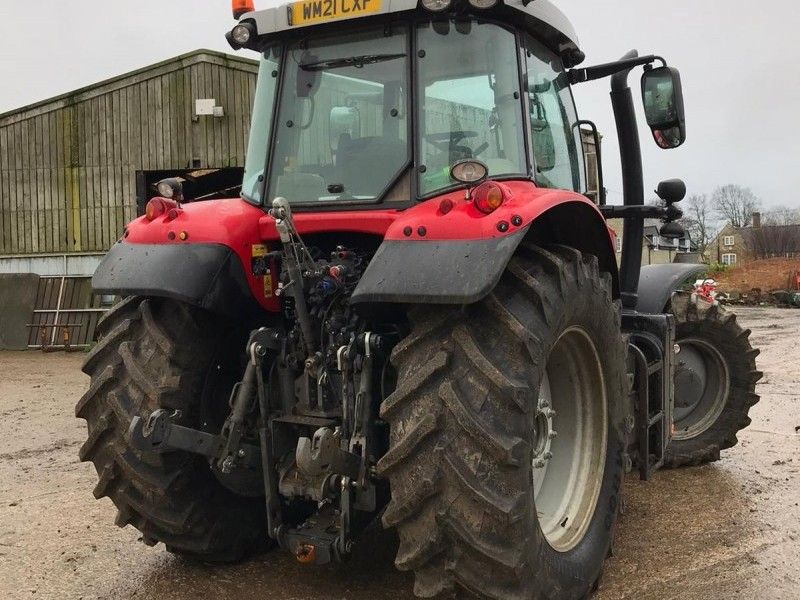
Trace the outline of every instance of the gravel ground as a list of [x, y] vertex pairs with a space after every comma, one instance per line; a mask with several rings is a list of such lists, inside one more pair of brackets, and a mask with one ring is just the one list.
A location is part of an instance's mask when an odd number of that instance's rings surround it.
[[[391, 532], [369, 532], [348, 564], [321, 568], [301, 566], [285, 553], [270, 553], [238, 566], [214, 567], [192, 565], [168, 555], [161, 545], [151, 549], [137, 542], [138, 533], [130, 527], [121, 530], [113, 525], [115, 510], [109, 500], [95, 501], [91, 493], [97, 479], [91, 465], [77, 462], [77, 451], [85, 436], [84, 422], [73, 418], [73, 406], [88, 384], [80, 372], [81, 354], [0, 353], [0, 598], [114, 598], [193, 599], [197, 598], [364, 599], [411, 598], [411, 576], [396, 572], [391, 564], [396, 543]], [[763, 350], [757, 362], [766, 375], [757, 388], [763, 399], [752, 409], [753, 425], [740, 435], [740, 445], [723, 453], [723, 460], [708, 466], [660, 472], [647, 484], [629, 476], [625, 486], [626, 501], [613, 557], [609, 560], [597, 598], [703, 598], [710, 600], [741, 597], [797, 599], [800, 593], [800, 437], [794, 429], [800, 425], [800, 312], [768, 308], [739, 309], [740, 322], [753, 330], [753, 343]]]

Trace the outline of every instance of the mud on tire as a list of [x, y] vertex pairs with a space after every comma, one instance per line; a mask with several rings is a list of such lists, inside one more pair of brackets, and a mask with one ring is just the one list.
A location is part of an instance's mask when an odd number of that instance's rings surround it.
[[[749, 339], [750, 330], [744, 329], [737, 323], [735, 314], [720, 307], [703, 302], [693, 303], [689, 294], [681, 292], [674, 295], [670, 305], [677, 322], [676, 342], [682, 348], [677, 357], [679, 363], [685, 359], [681, 356], [693, 351], [709, 364], [708, 371], [712, 369], [715, 362], [721, 363], [719, 369], [727, 378], [727, 393], [722, 393], [718, 405], [711, 414], [705, 416], [705, 422], [693, 422], [704, 417], [702, 414], [683, 420], [679, 418], [681, 405], [690, 401], [681, 397], [680, 364], [676, 369], [675, 412], [676, 430], [665, 457], [665, 467], [675, 467], [699, 464], [719, 460], [721, 450], [730, 448], [738, 443], [737, 432], [750, 425], [749, 409], [760, 400], [755, 391], [756, 382], [764, 375], [756, 369], [756, 361], [759, 351], [751, 346]], [[703, 410], [703, 406], [698, 406], [697, 411]]]
[[[378, 464], [379, 472], [390, 479], [392, 498], [383, 516], [384, 526], [398, 528], [400, 543], [396, 564], [399, 569], [415, 571], [415, 594], [430, 598], [444, 591], [459, 590], [494, 599], [582, 598], [597, 584], [609, 548], [620, 502], [627, 394], [624, 353], [618, 304], [612, 300], [610, 276], [598, 272], [597, 260], [569, 248], [520, 247], [493, 293], [478, 304], [462, 308], [420, 306], [411, 312], [413, 332], [395, 348], [392, 359], [399, 373], [397, 389], [382, 403], [381, 415], [391, 426], [390, 449]], [[563, 331], [576, 326], [586, 331], [598, 350], [607, 401], [607, 444], [594, 512], [581, 540], [569, 551], [555, 552], [542, 532], [534, 503], [531, 435], [539, 389], [552, 348]]]
[[238, 497], [220, 484], [203, 458], [186, 453], [144, 454], [132, 449], [126, 441], [126, 432], [133, 415], [145, 416], [159, 408], [181, 411], [180, 423], [189, 426], [200, 426], [200, 400], [218, 343], [219, 327], [203, 312], [168, 299], [132, 297], [115, 306], [98, 326], [100, 339], [86, 359], [83, 369], [91, 378], [90, 388], [76, 406], [76, 416], [87, 420], [88, 438], [80, 450], [80, 460], [93, 462], [100, 478], [94, 490], [95, 498], [110, 497], [118, 509], [116, 524], [122, 527], [130, 524], [140, 530], [146, 544], [165, 543], [169, 551], [197, 560], [228, 562], [238, 560], [265, 540], [263, 499]]

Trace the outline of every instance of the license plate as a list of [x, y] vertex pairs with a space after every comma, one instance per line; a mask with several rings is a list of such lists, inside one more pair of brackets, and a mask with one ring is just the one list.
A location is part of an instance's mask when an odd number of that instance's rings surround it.
[[289, 17], [290, 25], [297, 26], [338, 19], [358, 17], [378, 12], [381, 7], [382, 0], [302, 0], [289, 5]]

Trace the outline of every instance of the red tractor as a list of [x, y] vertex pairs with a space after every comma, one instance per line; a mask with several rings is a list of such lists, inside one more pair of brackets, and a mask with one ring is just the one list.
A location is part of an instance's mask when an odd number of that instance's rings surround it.
[[[379, 518], [400, 535], [396, 567], [415, 572], [415, 593], [422, 598], [461, 589], [486, 598], [581, 598], [594, 589], [611, 546], [625, 473], [635, 469], [646, 479], [655, 468], [714, 461], [747, 423], [757, 378], [754, 350], [733, 316], [713, 303], [697, 303], [678, 288], [702, 272], [703, 266], [678, 264], [640, 269], [644, 218], [660, 218], [663, 237], [680, 236], [678, 203], [687, 191], [678, 179], [658, 184], [661, 206], [645, 205], [641, 157], [628, 73], [641, 66], [644, 109], [657, 144], [667, 150], [685, 142], [684, 113], [679, 73], [661, 58], [630, 53], [617, 62], [586, 68], [571, 24], [549, 0], [317, 0], [303, 1], [255, 12], [248, 2], [234, 1], [238, 23], [227, 36], [233, 47], [257, 50], [261, 62], [241, 198], [183, 205], [178, 181], [163, 180], [145, 215], [130, 223], [94, 275], [95, 292], [124, 297], [100, 324], [100, 339], [84, 364], [92, 383], [75, 410], [89, 425], [81, 459], [93, 462], [100, 476], [94, 495], [111, 498], [119, 510], [117, 524], [135, 526], [150, 546], [162, 541], [170, 552], [205, 561], [233, 561], [262, 546], [279, 546], [309, 564], [346, 558], [366, 525]], [[577, 117], [571, 86], [609, 76], [623, 168], [624, 206], [606, 206], [604, 190], [588, 193], [580, 128], [597, 129]], [[620, 269], [607, 217], [626, 221]]]

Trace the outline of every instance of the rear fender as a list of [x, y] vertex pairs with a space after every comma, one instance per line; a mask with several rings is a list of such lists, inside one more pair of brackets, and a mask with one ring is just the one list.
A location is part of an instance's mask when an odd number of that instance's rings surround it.
[[515, 181], [502, 184], [508, 198], [499, 209], [488, 215], [479, 212], [461, 191], [422, 204], [408, 211], [390, 226], [384, 240], [362, 277], [351, 299], [352, 304], [384, 303], [399, 304], [425, 303], [434, 304], [470, 304], [480, 301], [496, 286], [518, 246], [526, 239], [538, 244], [562, 243], [598, 257], [601, 269], [612, 274], [615, 298], [618, 294], [618, 274], [612, 234], [596, 206], [583, 196], [573, 192], [537, 188], [530, 182]]
[[695, 264], [671, 263], [671, 264], [650, 265], [642, 267], [640, 277], [637, 308], [640, 313], [655, 314], [665, 312], [674, 292], [678, 290], [683, 283], [697, 279], [709, 269], [707, 265]]
[[263, 256], [273, 248], [260, 239], [259, 221], [264, 215], [263, 211], [241, 200], [232, 199], [185, 204], [174, 213], [156, 217], [152, 222], [142, 216], [128, 224], [123, 237], [107, 254], [94, 274], [92, 285], [97, 294], [142, 295], [170, 297], [221, 314], [239, 316], [264, 310], [276, 311], [280, 308], [275, 292], [277, 282]]
[[220, 314], [232, 317], [253, 314], [259, 310], [248, 285], [241, 263], [231, 249], [224, 245], [199, 243], [182, 245], [117, 243], [112, 247], [96, 270], [92, 280], [92, 286], [96, 294], [110, 294], [126, 296], [137, 295], [172, 298]]

